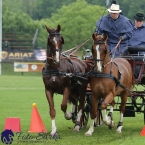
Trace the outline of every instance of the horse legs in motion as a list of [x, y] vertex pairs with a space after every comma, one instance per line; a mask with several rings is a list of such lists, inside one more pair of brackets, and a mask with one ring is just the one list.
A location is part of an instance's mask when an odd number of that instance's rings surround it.
[[[132, 69], [128, 61], [123, 58], [116, 58], [112, 60], [110, 58], [107, 46], [107, 41], [106, 41], [108, 37], [107, 35], [101, 36], [103, 35], [99, 35], [93, 34], [92, 37], [94, 41], [94, 43], [92, 47], [93, 57], [95, 64], [94, 68], [90, 76], [90, 85], [92, 92], [92, 107], [91, 118], [91, 122], [89, 130], [84, 134], [87, 136], [91, 136], [94, 131], [94, 120], [96, 116], [96, 111], [98, 108], [98, 102], [101, 98], [105, 98], [104, 99], [101, 105], [103, 117], [103, 122], [110, 128], [108, 129], [113, 129], [114, 125], [113, 117], [114, 97], [116, 96], [120, 96], [121, 98], [120, 114], [120, 118], [117, 127], [117, 132], [120, 133], [123, 126], [123, 116], [125, 109], [127, 98], [130, 94], [130, 90], [132, 90], [134, 82]], [[106, 110], [109, 103], [111, 105], [109, 114], [107, 116]]]
[[[66, 119], [71, 119], [75, 109], [75, 100], [78, 99], [80, 100], [80, 104], [79, 108], [82, 108], [83, 100], [82, 98], [85, 98], [85, 95], [86, 89], [84, 89], [87, 84], [85, 85], [84, 86], [83, 81], [80, 81], [77, 79], [76, 83], [72, 83], [75, 79], [73, 78], [78, 74], [82, 76], [84, 74], [88, 71], [88, 68], [87, 64], [80, 59], [76, 58], [68, 58], [61, 55], [62, 48], [62, 44], [64, 44], [64, 40], [60, 33], [61, 28], [59, 24], [57, 28], [58, 29], [51, 29], [46, 26], [46, 29], [48, 33], [47, 46], [47, 55], [46, 64], [42, 72], [43, 74], [43, 80], [45, 87], [45, 91], [48, 102], [49, 103], [50, 115], [52, 122], [52, 128], [51, 135], [55, 134], [57, 129], [56, 128], [55, 120], [56, 112], [53, 97], [54, 97], [54, 93], [62, 94], [63, 95], [63, 99], [61, 105], [61, 109], [64, 113], [64, 115]], [[67, 112], [67, 104], [70, 99], [73, 98], [72, 101], [73, 104], [72, 109], [72, 113]], [[78, 95], [73, 95], [73, 91], [78, 92], [79, 92]], [[81, 120], [77, 119], [78, 123], [79, 122]], [[82, 113], [79, 113], [79, 117], [80, 115]], [[75, 90], [77, 87], [77, 91]]]

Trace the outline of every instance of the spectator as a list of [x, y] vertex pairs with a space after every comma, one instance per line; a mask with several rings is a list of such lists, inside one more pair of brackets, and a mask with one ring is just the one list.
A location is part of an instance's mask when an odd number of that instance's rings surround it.
[[85, 52], [84, 58], [85, 60], [90, 59], [92, 59], [92, 54], [90, 50], [91, 49], [86, 49]]
[[127, 49], [128, 43], [129, 40], [132, 35], [133, 25], [131, 21], [127, 18], [119, 13], [123, 12], [121, 11], [119, 5], [115, 4], [112, 4], [110, 8], [111, 9], [108, 9], [109, 14], [102, 17], [96, 24], [96, 26], [95, 33], [102, 34], [107, 34], [108, 36], [108, 40], [107, 40], [109, 52], [110, 52], [115, 48], [121, 38], [121, 40], [120, 47], [117, 49], [113, 51], [111, 55], [116, 56], [114, 57], [119, 57], [120, 55], [124, 55]]
[[4, 48], [6, 51], [10, 50], [10, 44], [6, 39], [4, 43]]

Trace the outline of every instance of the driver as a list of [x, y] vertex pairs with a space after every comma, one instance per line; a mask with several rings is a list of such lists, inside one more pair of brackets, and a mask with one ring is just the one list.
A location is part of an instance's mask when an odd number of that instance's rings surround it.
[[[96, 24], [96, 26], [95, 33], [100, 34], [106, 34], [108, 35], [108, 39], [107, 40], [109, 52], [112, 52], [112, 55], [116, 57], [119, 57], [125, 53], [127, 49], [128, 43], [129, 40], [132, 35], [133, 25], [131, 21], [126, 17], [121, 14], [122, 10], [121, 11], [119, 5], [115, 4], [112, 4], [110, 8], [111, 9], [108, 9], [109, 14], [102, 17]], [[115, 50], [114, 49], [118, 43], [121, 38], [120, 47]], [[113, 53], [112, 51], [113, 49]]]

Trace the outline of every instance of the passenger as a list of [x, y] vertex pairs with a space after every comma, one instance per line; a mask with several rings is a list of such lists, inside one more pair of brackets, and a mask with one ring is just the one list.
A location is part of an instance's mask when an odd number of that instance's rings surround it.
[[[144, 24], [145, 16], [141, 13], [137, 13], [134, 17], [134, 28], [132, 34], [132, 36], [129, 41], [129, 45], [128, 43], [129, 46], [138, 47], [138, 46], [145, 47], [145, 22]], [[140, 68], [141, 68], [138, 64], [135, 68], [135, 73], [134, 77], [137, 79], [139, 76]], [[140, 52], [140, 54], [145, 54], [145, 52]]]
[[137, 46], [145, 47], [145, 22], [144, 24], [145, 16], [141, 13], [137, 13], [134, 17], [134, 21], [133, 25], [134, 23], [134, 28], [132, 34], [132, 36], [129, 41], [128, 45], [131, 46], [135, 47], [135, 46], [139, 47]]
[[127, 18], [121, 14], [122, 10], [121, 11], [119, 5], [115, 4], [112, 4], [110, 8], [111, 9], [108, 9], [109, 14], [102, 17], [96, 24], [96, 26], [95, 33], [100, 34], [107, 34], [108, 36], [108, 40], [107, 40], [109, 52], [110, 52], [115, 48], [121, 38], [120, 49], [118, 47], [117, 49], [113, 51], [111, 55], [118, 57], [122, 55], [126, 52], [129, 40], [132, 35], [133, 25], [131, 21]]

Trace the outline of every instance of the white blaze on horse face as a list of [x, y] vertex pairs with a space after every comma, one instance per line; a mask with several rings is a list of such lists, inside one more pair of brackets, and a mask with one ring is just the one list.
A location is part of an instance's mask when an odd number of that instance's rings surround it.
[[[56, 51], [56, 62], [57, 62], [61, 61], [59, 59], [59, 51]], [[53, 39], [56, 45], [56, 49], [58, 50], [58, 48], [57, 41], [58, 43], [57, 39], [59, 38], [54, 37], [54, 39]]]
[[[100, 60], [100, 56], [99, 45], [96, 45], [97, 57], [96, 59]], [[101, 66], [100, 61], [97, 61], [97, 66], [98, 70], [96, 71], [101, 72], [102, 71], [102, 67]]]

